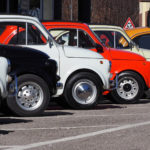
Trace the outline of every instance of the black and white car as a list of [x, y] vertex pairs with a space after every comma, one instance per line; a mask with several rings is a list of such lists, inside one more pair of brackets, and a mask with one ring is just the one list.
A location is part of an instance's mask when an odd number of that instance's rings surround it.
[[[48, 55], [40, 51], [29, 48], [28, 48], [17, 46], [0, 45], [0, 56], [3, 56], [9, 59], [11, 63], [11, 70], [10, 74], [14, 77], [13, 83], [10, 84], [14, 86], [12, 88], [10, 85], [8, 96], [5, 94], [6, 88], [6, 81], [7, 69], [8, 63], [7, 65], [7, 60], [5, 60], [5, 66], [4, 68], [4, 63], [2, 64], [0, 58], [0, 65], [1, 70], [0, 75], [0, 80], [3, 80], [0, 83], [1, 94], [5, 99], [7, 96], [7, 104], [10, 109], [16, 114], [19, 116], [33, 116], [40, 115], [46, 108], [47, 107], [50, 100], [50, 97], [56, 93], [56, 85], [57, 81], [60, 77], [56, 76], [57, 66], [56, 62], [54, 60], [50, 59]], [[5, 70], [2, 72], [3, 68]], [[1, 65], [3, 66], [2, 68]], [[3, 88], [1, 87], [4, 86]]]

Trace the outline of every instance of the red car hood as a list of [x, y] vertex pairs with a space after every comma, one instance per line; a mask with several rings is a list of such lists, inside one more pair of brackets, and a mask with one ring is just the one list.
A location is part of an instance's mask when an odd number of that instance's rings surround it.
[[135, 60], [142, 61], [146, 61], [146, 59], [144, 57], [133, 52], [129, 52], [124, 50], [120, 50], [110, 49], [109, 48], [112, 60]]

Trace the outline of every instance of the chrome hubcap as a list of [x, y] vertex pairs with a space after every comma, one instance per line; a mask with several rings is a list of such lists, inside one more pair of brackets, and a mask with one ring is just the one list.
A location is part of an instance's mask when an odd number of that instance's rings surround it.
[[132, 99], [138, 94], [139, 88], [138, 82], [133, 78], [131, 77], [126, 78], [128, 77], [124, 78], [122, 78], [119, 82], [119, 87], [118, 85], [117, 91], [118, 95], [122, 98], [128, 100]]
[[32, 111], [38, 108], [42, 104], [44, 96], [42, 95], [44, 95], [42, 90], [40, 86], [37, 84], [33, 82], [24, 82], [23, 84], [19, 85], [18, 90], [17, 96], [16, 99], [18, 105], [24, 110]]
[[84, 80], [82, 79], [80, 80], [74, 84], [72, 91], [73, 98], [77, 101], [75, 102], [77, 102], [81, 104], [89, 104], [94, 103], [97, 95], [97, 89], [95, 85], [92, 81], [88, 80]]

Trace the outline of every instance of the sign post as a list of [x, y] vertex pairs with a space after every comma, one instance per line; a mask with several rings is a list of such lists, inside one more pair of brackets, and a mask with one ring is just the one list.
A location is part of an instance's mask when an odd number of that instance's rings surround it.
[[126, 22], [123, 28], [126, 29], [130, 29], [135, 28], [135, 26], [133, 22], [130, 17], [129, 17]]

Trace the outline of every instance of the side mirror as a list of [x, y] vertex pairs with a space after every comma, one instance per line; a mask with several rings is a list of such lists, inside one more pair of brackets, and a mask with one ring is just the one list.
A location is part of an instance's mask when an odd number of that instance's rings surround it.
[[103, 53], [104, 52], [103, 48], [99, 43], [98, 45], [96, 42], [95, 47], [98, 53]]

